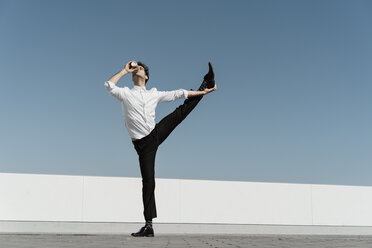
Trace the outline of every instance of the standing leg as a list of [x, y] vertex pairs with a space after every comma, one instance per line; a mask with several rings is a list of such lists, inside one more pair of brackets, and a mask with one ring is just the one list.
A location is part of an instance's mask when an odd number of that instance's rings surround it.
[[144, 210], [143, 212], [145, 220], [147, 221], [157, 217], [155, 198], [155, 169], [154, 171], [155, 163], [155, 159], [157, 150], [155, 150], [142, 155], [139, 157], [142, 179], [142, 194]]
[[156, 140], [152, 132], [148, 137], [145, 137], [145, 139], [133, 142], [136, 150], [139, 156], [139, 160], [142, 179], [142, 195], [144, 210], [143, 212], [145, 220], [147, 221], [157, 217], [156, 205], [155, 200], [155, 163], [156, 153], [158, 148]]

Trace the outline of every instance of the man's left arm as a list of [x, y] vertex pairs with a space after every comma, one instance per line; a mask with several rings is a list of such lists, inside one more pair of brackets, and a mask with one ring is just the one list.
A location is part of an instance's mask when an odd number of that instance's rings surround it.
[[214, 87], [215, 88], [207, 88], [202, 91], [188, 91], [188, 97], [193, 97], [203, 95], [205, 95], [211, 92], [216, 90], [217, 88], [216, 83]]
[[167, 102], [174, 101], [178, 99], [183, 98], [187, 99], [191, 97], [197, 97], [195, 96], [205, 95], [217, 89], [217, 88], [216, 84], [214, 88], [206, 89], [203, 91], [197, 91], [189, 90], [189, 91], [182, 89], [170, 91], [158, 91], [159, 97], [159, 102]]
[[158, 102], [169, 102], [174, 101], [178, 99], [183, 98], [187, 99], [188, 97], [188, 91], [183, 89], [177, 89], [179, 90], [165, 91], [157, 91], [158, 93]]

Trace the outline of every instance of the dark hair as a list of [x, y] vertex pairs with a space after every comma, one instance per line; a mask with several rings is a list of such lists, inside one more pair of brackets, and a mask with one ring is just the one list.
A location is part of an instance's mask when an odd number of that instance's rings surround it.
[[138, 65], [143, 67], [145, 71], [146, 76], [147, 74], [148, 79], [145, 80], [145, 83], [146, 85], [149, 78], [149, 70], [148, 66], [147, 66], [143, 63], [139, 61], [137, 63]]

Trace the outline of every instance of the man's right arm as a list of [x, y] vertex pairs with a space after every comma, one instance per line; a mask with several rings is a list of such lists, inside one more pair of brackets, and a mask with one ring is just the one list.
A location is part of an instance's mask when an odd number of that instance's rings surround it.
[[133, 72], [135, 70], [134, 68], [130, 68], [130, 63], [135, 62], [132, 60], [128, 62], [122, 70], [117, 73], [108, 80], [109, 81], [116, 85], [120, 79], [122, 77], [129, 73]]
[[124, 92], [124, 89], [116, 86], [116, 85], [120, 79], [120, 78], [129, 73], [125, 68], [123, 69], [117, 73], [104, 83], [104, 85], [106, 89], [110, 94], [111, 95], [117, 99], [117, 100], [122, 101]]
[[129, 64], [134, 61], [129, 61], [122, 70], [117, 73], [104, 83], [104, 85], [107, 91], [118, 100], [121, 102], [124, 96], [124, 88], [117, 87], [116, 85], [120, 79], [122, 77], [129, 73], [133, 72], [134, 71], [133, 67], [132, 69], [129, 68]]
[[117, 73], [108, 80], [109, 81], [115, 84], [116, 85], [120, 79], [121, 78], [130, 72], [127, 72], [125, 68], [123, 69]]

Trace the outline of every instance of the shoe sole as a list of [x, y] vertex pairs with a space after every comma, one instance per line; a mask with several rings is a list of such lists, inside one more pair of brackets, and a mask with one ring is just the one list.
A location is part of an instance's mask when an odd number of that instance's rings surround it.
[[150, 234], [152, 233], [149, 234], [143, 235], [136, 235], [136, 233], [131, 233], [131, 236], [136, 237], [154, 237], [154, 233]]
[[152, 234], [147, 234], [149, 235], [138, 236], [130, 235], [133, 237], [154, 237], [154, 235]]

